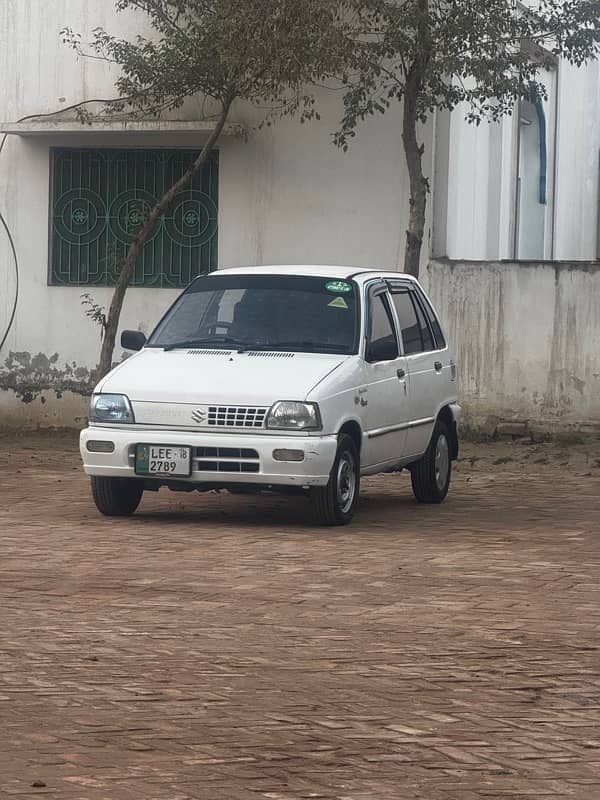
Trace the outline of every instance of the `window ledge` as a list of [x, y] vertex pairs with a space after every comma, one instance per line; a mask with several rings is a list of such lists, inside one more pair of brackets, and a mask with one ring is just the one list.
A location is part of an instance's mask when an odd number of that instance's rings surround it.
[[[92, 134], [125, 134], [204, 133], [210, 133], [215, 129], [216, 123], [210, 121], [144, 120], [94, 121], [90, 124], [72, 120], [38, 120], [13, 123], [0, 123], [0, 134], [14, 135], [26, 137], [37, 136], [44, 136], [48, 137], [67, 134], [74, 134], [85, 136]], [[246, 132], [242, 124], [227, 124], [222, 132], [224, 136], [242, 136]]]

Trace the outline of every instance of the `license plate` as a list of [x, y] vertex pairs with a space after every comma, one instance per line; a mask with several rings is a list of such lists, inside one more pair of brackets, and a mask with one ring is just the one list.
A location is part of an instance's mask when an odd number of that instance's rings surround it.
[[135, 467], [136, 474], [148, 476], [175, 477], [189, 477], [191, 473], [191, 447], [138, 444], [136, 448]]

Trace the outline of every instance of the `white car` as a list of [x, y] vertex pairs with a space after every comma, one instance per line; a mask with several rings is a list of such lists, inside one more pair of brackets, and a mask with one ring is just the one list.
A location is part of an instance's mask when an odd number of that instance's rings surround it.
[[349, 524], [355, 512], [361, 476], [409, 468], [415, 497], [423, 503], [439, 503], [446, 497], [458, 448], [457, 370], [439, 319], [417, 281], [401, 273], [337, 267], [294, 267], [232, 268], [196, 278], [171, 307], [148, 340], [139, 331], [124, 331], [121, 346], [137, 352], [120, 364], [98, 384], [91, 400], [89, 427], [81, 432], [80, 447], [86, 473], [91, 476], [93, 498], [100, 512], [111, 517], [133, 514], [146, 490], [155, 491], [164, 486], [177, 491], [228, 489], [233, 492], [274, 491], [308, 493], [318, 521], [325, 525]]

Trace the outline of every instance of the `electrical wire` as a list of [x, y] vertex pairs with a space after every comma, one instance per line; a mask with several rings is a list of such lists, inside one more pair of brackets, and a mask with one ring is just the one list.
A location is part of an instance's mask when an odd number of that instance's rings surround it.
[[[6, 341], [14, 323], [15, 318], [18, 305], [19, 293], [19, 265], [17, 253], [13, 237], [9, 227], [4, 216], [0, 209], [0, 223], [5, 231], [7, 236], [12, 253], [14, 262], [15, 274], [15, 288], [14, 299], [6, 330], [0, 341], [0, 352]], [[8, 134], [5, 134], [0, 144], [0, 154], [2, 153]]]

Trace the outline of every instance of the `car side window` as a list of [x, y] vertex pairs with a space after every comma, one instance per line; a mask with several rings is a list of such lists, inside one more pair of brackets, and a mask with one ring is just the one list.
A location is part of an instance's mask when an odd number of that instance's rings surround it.
[[370, 334], [366, 354], [366, 360], [371, 363], [396, 359], [399, 355], [398, 346], [390, 309], [387, 298], [383, 293], [371, 297], [370, 310]]
[[421, 335], [422, 345], [423, 352], [429, 352], [435, 349], [432, 333], [426, 318], [417, 297], [414, 292], [410, 292], [410, 298], [415, 307]]
[[428, 320], [435, 339], [436, 349], [444, 349], [446, 346], [446, 341], [441, 329], [440, 323], [429, 302], [422, 292], [418, 292], [418, 300], [420, 305], [423, 309]]
[[416, 315], [415, 309], [408, 290], [393, 293], [392, 297], [399, 321], [401, 329], [404, 346], [404, 351], [405, 355], [409, 355], [422, 352], [423, 348], [420, 325]]

